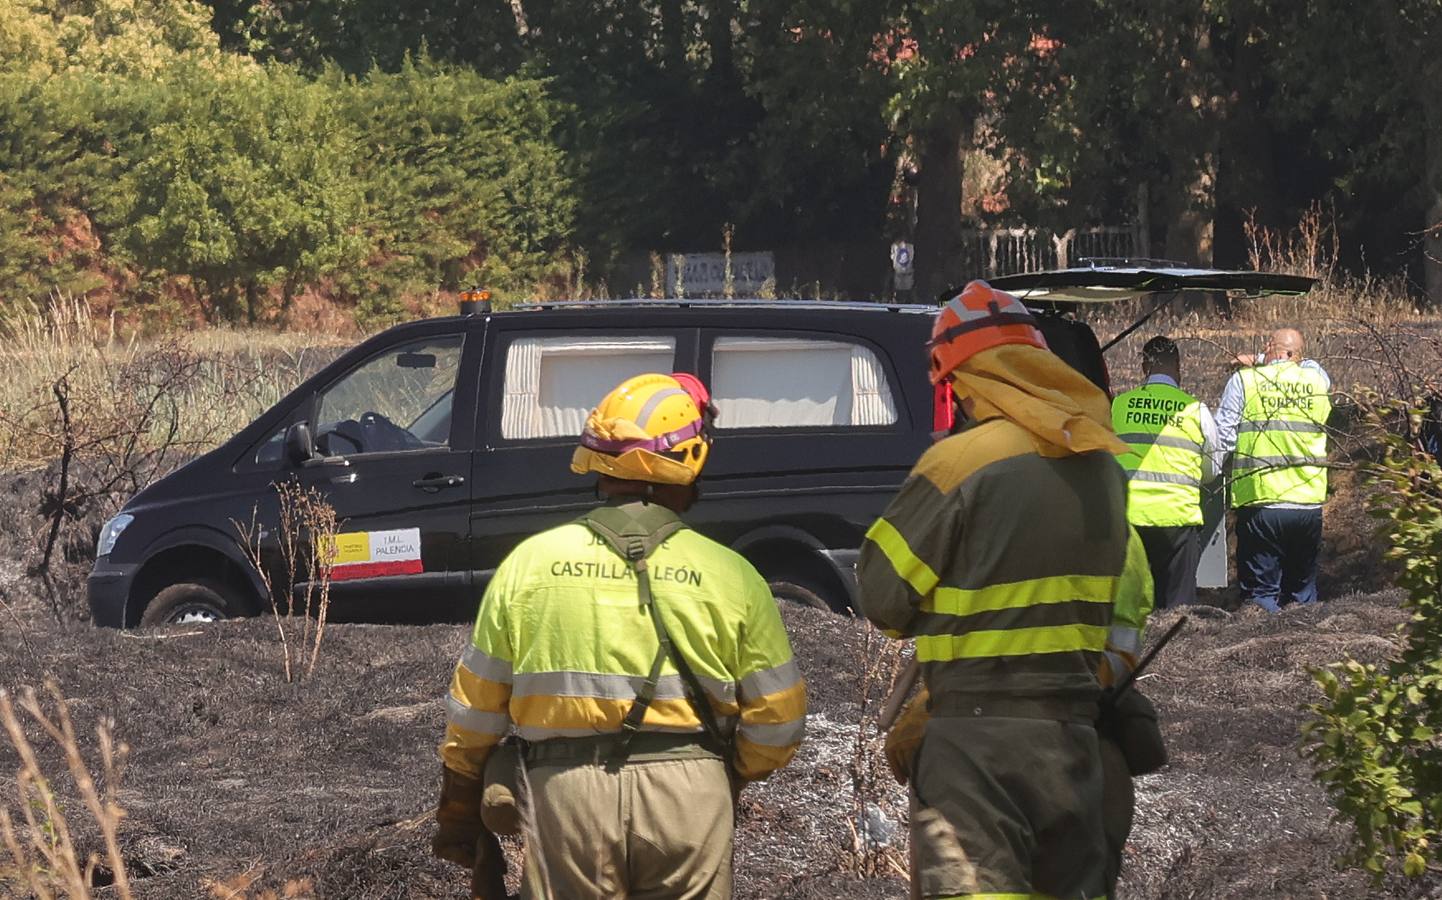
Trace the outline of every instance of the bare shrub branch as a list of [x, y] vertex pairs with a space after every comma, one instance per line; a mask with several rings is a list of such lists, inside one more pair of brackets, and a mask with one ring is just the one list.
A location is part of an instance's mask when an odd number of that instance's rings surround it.
[[113, 724], [107, 720], [97, 725], [104, 788], [98, 787], [83, 757], [65, 699], [54, 680], [46, 680], [45, 691], [54, 706], [54, 713], [47, 712], [34, 688], [26, 687], [13, 703], [9, 692], [0, 690], [0, 721], [20, 761], [13, 781], [23, 823], [17, 823], [8, 809], [0, 805], [0, 841], [10, 856], [10, 867], [0, 866], [0, 885], [13, 884], [40, 898], [68, 897], [76, 900], [90, 897], [100, 859], [92, 852], [82, 864], [70, 826], [16, 709], [17, 705], [63, 753], [68, 771], [84, 804], [100, 832], [116, 896], [128, 900], [133, 896], [119, 842], [119, 825], [125, 813], [116, 799], [120, 765], [129, 750], [113, 741]]
[[[253, 509], [249, 525], [232, 520], [248, 562], [259, 574], [280, 638], [286, 682], [297, 680], [299, 664], [304, 661], [303, 677], [310, 677], [318, 661], [330, 604], [330, 592], [340, 524], [336, 512], [317, 488], [303, 486], [292, 479], [274, 484], [278, 500], [277, 525], [274, 534], [278, 559], [271, 560], [266, 553], [259, 509]], [[273, 564], [278, 562], [282, 583], [275, 584]]]

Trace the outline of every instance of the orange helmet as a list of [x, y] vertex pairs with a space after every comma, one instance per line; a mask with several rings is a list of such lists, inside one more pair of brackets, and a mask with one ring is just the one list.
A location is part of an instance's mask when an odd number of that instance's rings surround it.
[[597, 472], [622, 479], [686, 485], [695, 481], [709, 456], [710, 441], [706, 418], [691, 391], [706, 391], [698, 379], [686, 384], [671, 375], [652, 373], [628, 378], [599, 402], [586, 421], [579, 445], [572, 456], [571, 469], [578, 474]]
[[985, 350], [1008, 344], [1026, 344], [1042, 349], [1049, 349], [1034, 317], [1016, 297], [993, 288], [984, 280], [974, 280], [967, 284], [961, 293], [945, 303], [935, 320], [931, 339], [928, 343], [930, 354], [930, 375], [933, 384], [942, 382], [969, 358]]

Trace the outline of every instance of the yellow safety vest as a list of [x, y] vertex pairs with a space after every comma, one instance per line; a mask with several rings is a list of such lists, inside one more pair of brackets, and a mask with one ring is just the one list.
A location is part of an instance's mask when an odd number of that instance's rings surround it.
[[1292, 362], [1242, 369], [1238, 374], [1243, 390], [1244, 402], [1233, 461], [1232, 502], [1233, 507], [1277, 503], [1322, 504], [1327, 497], [1327, 436], [1324, 428], [1331, 410], [1327, 381], [1321, 373]]
[[1112, 416], [1114, 431], [1132, 449], [1118, 458], [1129, 477], [1128, 518], [1133, 525], [1166, 527], [1202, 524], [1201, 493], [1204, 445], [1200, 403], [1188, 393], [1166, 384], [1152, 383], [1122, 394], [1113, 401]]
[[[633, 567], [582, 523], [553, 528], [524, 541], [501, 564], [486, 590], [472, 635], [456, 669], [447, 701], [448, 731], [441, 755], [449, 769], [478, 776], [491, 749], [512, 726], [528, 741], [619, 733], [659, 653], [659, 637], [648, 610], [640, 605]], [[736, 771], [745, 779], [758, 779], [789, 762], [802, 737], [806, 710], [805, 688], [770, 589], [754, 567], [737, 553], [684, 527], [667, 538], [646, 560], [651, 592], [671, 641], [692, 668], [723, 731], [734, 735]], [[686, 685], [673, 663], [666, 660], [640, 730], [701, 735], [705, 726], [686, 696]]]

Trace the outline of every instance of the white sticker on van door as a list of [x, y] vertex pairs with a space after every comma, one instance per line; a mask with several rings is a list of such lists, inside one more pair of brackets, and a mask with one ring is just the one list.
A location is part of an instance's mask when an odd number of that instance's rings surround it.
[[336, 544], [331, 579], [335, 581], [391, 575], [416, 574], [423, 572], [419, 528], [411, 528], [370, 532], [350, 532], [336, 535]]

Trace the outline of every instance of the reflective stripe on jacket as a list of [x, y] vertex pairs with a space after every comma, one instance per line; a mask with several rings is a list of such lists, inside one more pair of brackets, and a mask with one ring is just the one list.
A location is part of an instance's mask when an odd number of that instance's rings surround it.
[[1232, 469], [1231, 495], [1233, 507], [1275, 503], [1322, 504], [1327, 498], [1327, 439], [1325, 425], [1332, 409], [1326, 380], [1320, 373], [1292, 362], [1283, 363], [1244, 369], [1238, 372], [1244, 399]]
[[1095, 674], [1112, 625], [1114, 597], [1126, 556], [1125, 474], [1110, 453], [1096, 452], [1053, 458], [1039, 456], [1028, 432], [1002, 418], [981, 423], [930, 448], [913, 470], [896, 498], [869, 531], [858, 562], [861, 607], [866, 616], [895, 637], [915, 637], [917, 656], [933, 698], [947, 693], [994, 694], [1087, 702], [1095, 699], [1099, 690]]
[[[447, 767], [466, 774], [479, 774], [490, 751], [513, 724], [527, 741], [617, 733], [658, 653], [658, 639], [648, 611], [641, 607], [631, 567], [582, 524], [568, 524], [532, 537], [517, 547], [497, 569], [480, 607], [471, 642], [455, 671], [447, 703], [449, 728], [440, 752]], [[805, 689], [768, 584], [742, 556], [694, 532], [684, 529], [670, 536], [647, 560], [652, 590], [673, 644], [694, 669], [723, 731], [734, 734], [734, 768], [746, 780], [761, 778], [788, 763], [801, 741], [806, 709]], [[702, 734], [704, 727], [685, 696], [682, 678], [668, 659], [642, 725], [642, 731]]]
[[1205, 447], [1200, 403], [1189, 394], [1168, 384], [1150, 383], [1114, 398], [1112, 410], [1113, 427], [1120, 439], [1130, 445], [1131, 451], [1117, 457], [1129, 475], [1128, 516], [1133, 525], [1166, 527], [1202, 524], [1201, 489], [1204, 469], [1203, 456]]
[[1155, 602], [1155, 587], [1144, 545], [1135, 527], [1130, 527], [1125, 566], [1118, 583], [1113, 606], [1113, 622], [1109, 632], [1104, 659], [1097, 674], [1103, 687], [1117, 683], [1134, 668], [1140, 655], [1145, 628]]

